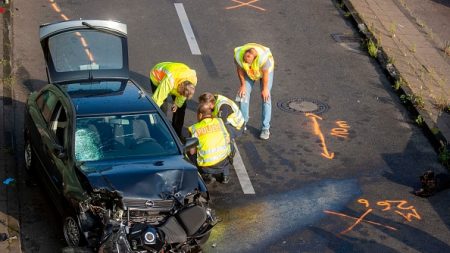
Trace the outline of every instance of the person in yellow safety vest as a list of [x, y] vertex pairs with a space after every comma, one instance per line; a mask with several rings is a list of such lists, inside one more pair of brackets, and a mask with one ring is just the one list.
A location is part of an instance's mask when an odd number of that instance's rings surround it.
[[197, 137], [199, 142], [196, 148], [190, 150], [190, 154], [196, 156], [194, 160], [204, 180], [209, 183], [214, 178], [213, 175], [220, 175], [218, 181], [225, 184], [229, 182], [229, 175], [230, 167], [232, 164], [232, 148], [230, 144], [230, 137], [221, 118], [216, 118], [212, 116], [212, 111], [209, 104], [204, 103], [199, 105], [197, 113], [198, 123], [192, 125], [188, 129], [192, 137]]
[[230, 135], [232, 139], [239, 137], [242, 133], [244, 123], [244, 119], [242, 114], [239, 108], [234, 101], [224, 96], [218, 94], [214, 94], [206, 92], [199, 96], [199, 103], [201, 104], [205, 103], [209, 104], [212, 111], [212, 116], [221, 118], [225, 124]]
[[188, 66], [182, 63], [168, 62], [162, 62], [157, 64], [151, 69], [150, 74], [151, 87], [153, 93], [152, 98], [160, 108], [170, 94], [174, 102], [172, 109], [173, 115], [172, 120], [172, 124], [178, 136], [181, 138], [186, 108], [186, 100], [191, 99], [195, 92], [195, 87], [197, 83], [197, 78], [195, 70], [190, 69]]
[[246, 43], [248, 44], [234, 48], [234, 60], [237, 67], [237, 72], [240, 82], [240, 87], [238, 92], [238, 96], [241, 97], [240, 109], [241, 109], [246, 125], [249, 119], [249, 111], [250, 95], [255, 81], [260, 80], [261, 87], [262, 107], [262, 122], [260, 138], [263, 139], [269, 139], [270, 134], [271, 108], [271, 94], [270, 94], [273, 82], [274, 59], [269, 48], [255, 43]]

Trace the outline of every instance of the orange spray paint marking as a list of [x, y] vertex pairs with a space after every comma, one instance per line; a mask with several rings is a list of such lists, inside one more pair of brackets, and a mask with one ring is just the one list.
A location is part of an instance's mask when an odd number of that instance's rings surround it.
[[365, 199], [358, 199], [358, 203], [365, 205], [366, 208], [370, 207], [369, 206], [369, 201]]
[[338, 128], [333, 128], [331, 131], [331, 135], [336, 136], [336, 137], [347, 138], [349, 133], [348, 134], [348, 130], [350, 127], [347, 123], [346, 121], [337, 121], [336, 123], [338, 126]]
[[381, 201], [377, 202], [377, 205], [386, 207], [381, 211], [386, 211], [391, 210], [392, 207], [391, 204], [397, 204], [397, 205], [393, 207], [398, 209], [400, 210], [393, 210], [395, 213], [401, 216], [407, 220], [408, 222], [412, 222], [412, 218], [416, 218], [417, 220], [421, 220], [421, 217], [417, 212], [413, 205], [405, 206], [408, 202], [404, 200], [383, 200], [385, 201]]
[[323, 152], [320, 154], [324, 157], [331, 160], [332, 159], [334, 158], [334, 152], [329, 152], [325, 142], [325, 139], [322, 132], [320, 128], [320, 126], [317, 120], [318, 119], [322, 120], [322, 118], [314, 114], [310, 113], [306, 113], [305, 115], [310, 118], [311, 118], [314, 124], [313, 129], [314, 127], [314, 134], [316, 134], [320, 139], [322, 145]]
[[[324, 214], [325, 213], [338, 216], [347, 218], [355, 220], [359, 220], [358, 219], [357, 217], [350, 216], [342, 213], [326, 210], [324, 210]], [[379, 223], [364, 219], [362, 219], [361, 222], [365, 222], [370, 224], [384, 227], [388, 229], [396, 231], [397, 229], [393, 227]]]
[[256, 9], [263, 11], [265, 11], [267, 10], [258, 6], [253, 5], [251, 4], [260, 1], [258, 0], [253, 0], [246, 2], [242, 2], [238, 0], [231, 0], [234, 2], [239, 4], [237, 5], [224, 8], [228, 10], [232, 9], [246, 6], [255, 8]]
[[340, 233], [340, 234], [344, 234], [350, 231], [358, 224], [363, 220], [365, 216], [367, 216], [371, 211], [372, 213], [373, 209], [368, 209], [367, 211], [356, 220], [354, 224], [353, 224], [345, 230], [341, 232]]

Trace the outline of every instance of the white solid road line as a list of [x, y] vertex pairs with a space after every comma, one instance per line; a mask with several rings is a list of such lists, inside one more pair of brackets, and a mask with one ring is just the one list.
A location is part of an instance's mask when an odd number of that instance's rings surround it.
[[183, 5], [182, 3], [174, 3], [176, 10], [182, 26], [184, 32], [191, 51], [193, 55], [201, 55], [201, 53], [191, 26], [189, 22], [188, 18]]
[[255, 191], [253, 187], [245, 167], [238, 149], [236, 143], [233, 143], [236, 152], [234, 157], [233, 164], [244, 194], [255, 194]]
[[[174, 3], [177, 13], [179, 18], [188, 43], [191, 51], [193, 55], [201, 55], [201, 53], [193, 32], [192, 28], [190, 24], [186, 13], [184, 7], [182, 3]], [[256, 194], [250, 180], [247, 172], [238, 149], [234, 142], [234, 145], [236, 152], [233, 163], [234, 163], [234, 167], [242, 188], [244, 194]]]

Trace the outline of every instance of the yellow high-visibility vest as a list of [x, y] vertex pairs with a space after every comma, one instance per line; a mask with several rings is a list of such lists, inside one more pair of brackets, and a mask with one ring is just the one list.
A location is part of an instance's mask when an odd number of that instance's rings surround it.
[[244, 118], [238, 106], [230, 99], [224, 96], [217, 94], [214, 96], [216, 97], [214, 109], [212, 113], [213, 116], [216, 117], [218, 116], [218, 113], [221, 106], [225, 104], [230, 106], [232, 108], [233, 112], [227, 118], [227, 122], [229, 123], [238, 130], [240, 130], [244, 123]]
[[[261, 79], [263, 74], [261, 68], [267, 61], [271, 61], [271, 66], [269, 72], [273, 71], [274, 67], [274, 60], [270, 49], [259, 44], [255, 43], [248, 43], [242, 46], [234, 48], [234, 58], [236, 62], [247, 74], [252, 80], [256, 80]], [[245, 52], [251, 48], [254, 48], [258, 54], [257, 56], [251, 64], [246, 63], [243, 59]]]
[[152, 97], [158, 106], [161, 106], [166, 98], [170, 95], [176, 96], [175, 103], [178, 107], [182, 107], [186, 99], [187, 98], [178, 93], [178, 87], [181, 82], [187, 81], [191, 82], [195, 86], [197, 83], [197, 79], [195, 70], [190, 69], [188, 66], [182, 63], [168, 62], [162, 62], [155, 65], [150, 72], [150, 78], [153, 84], [157, 86], [157, 88]]
[[203, 167], [212, 166], [224, 160], [230, 155], [231, 151], [230, 141], [230, 137], [227, 131], [223, 122], [220, 118], [206, 118], [201, 121], [189, 127], [188, 129], [192, 135], [192, 137], [196, 137], [199, 141], [197, 148], [197, 161], [198, 165]]

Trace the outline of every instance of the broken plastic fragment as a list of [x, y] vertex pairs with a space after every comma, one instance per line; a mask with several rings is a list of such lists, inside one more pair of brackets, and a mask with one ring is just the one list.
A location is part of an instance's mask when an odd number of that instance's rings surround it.
[[14, 181], [16, 181], [12, 178], [8, 178], [4, 180], [3, 183], [3, 184], [8, 185]]

